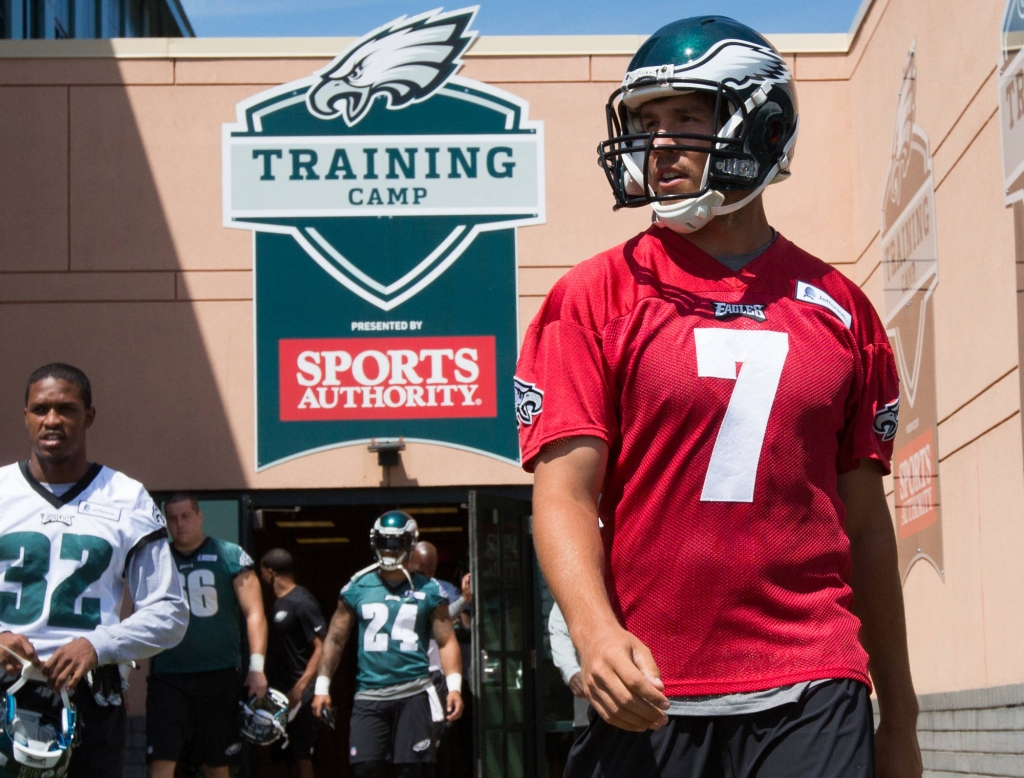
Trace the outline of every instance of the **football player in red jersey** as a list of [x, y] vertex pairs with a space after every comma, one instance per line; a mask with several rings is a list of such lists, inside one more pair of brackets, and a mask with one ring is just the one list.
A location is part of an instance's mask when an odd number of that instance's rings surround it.
[[[535, 473], [534, 534], [539, 560], [581, 655], [586, 694], [598, 716], [572, 749], [566, 776], [772, 776], [916, 778], [922, 773], [894, 533], [881, 480], [889, 468], [899, 402], [898, 378], [884, 327], [860, 288], [771, 229], [760, 198], [765, 185], [787, 178], [798, 128], [797, 98], [789, 68], [767, 40], [748, 27], [723, 17], [696, 17], [665, 26], [641, 46], [608, 108], [609, 138], [598, 150], [619, 208], [651, 204], [656, 221], [646, 232], [577, 266], [555, 285], [526, 334], [514, 382], [524, 466]], [[876, 689], [881, 723], [874, 734], [869, 688]]]

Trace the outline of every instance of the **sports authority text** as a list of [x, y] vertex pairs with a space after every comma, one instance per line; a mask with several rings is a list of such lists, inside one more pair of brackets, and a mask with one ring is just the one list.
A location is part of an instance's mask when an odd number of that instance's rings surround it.
[[494, 337], [464, 336], [455, 337], [360, 338], [352, 339], [289, 339], [279, 341], [280, 391], [280, 417], [282, 421], [443, 418], [448, 417], [496, 417], [495, 350]]

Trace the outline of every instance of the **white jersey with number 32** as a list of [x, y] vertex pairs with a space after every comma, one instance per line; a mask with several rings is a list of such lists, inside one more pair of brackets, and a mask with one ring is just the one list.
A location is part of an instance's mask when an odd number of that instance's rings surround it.
[[0, 468], [0, 630], [27, 636], [43, 661], [61, 646], [100, 627], [118, 623], [125, 589], [125, 571], [132, 553], [153, 540], [166, 538], [166, 522], [142, 484], [110, 468], [94, 464], [83, 478], [58, 498], [32, 477], [25, 462]]

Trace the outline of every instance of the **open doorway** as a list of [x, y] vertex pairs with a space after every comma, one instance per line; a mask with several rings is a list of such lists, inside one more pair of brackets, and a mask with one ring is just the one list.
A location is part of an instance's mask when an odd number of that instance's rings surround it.
[[[438, 549], [437, 578], [457, 585], [469, 567], [468, 503], [454, 500], [424, 504], [396, 489], [394, 494], [378, 493], [376, 501], [358, 504], [282, 505], [278, 494], [272, 505], [261, 505], [259, 495], [253, 495], [248, 547], [256, 561], [271, 548], [284, 548], [294, 556], [297, 583], [307, 588], [319, 603], [325, 620], [329, 621], [336, 608], [340, 589], [355, 573], [375, 562], [369, 540], [370, 530], [376, 517], [387, 510], [399, 509], [413, 515], [420, 529], [420, 539], [433, 543]], [[350, 640], [332, 684], [332, 698], [338, 710], [336, 730], [321, 729], [314, 758], [317, 778], [347, 778], [352, 775], [348, 762], [348, 727], [355, 687], [356, 659], [353, 636]], [[472, 765], [472, 727], [453, 729], [451, 744], [453, 761]], [[286, 774], [270, 762], [269, 749], [253, 749], [253, 775], [262, 778]], [[264, 590], [266, 612], [271, 613], [272, 597]], [[417, 490], [423, 497], [438, 497], [425, 490]]]

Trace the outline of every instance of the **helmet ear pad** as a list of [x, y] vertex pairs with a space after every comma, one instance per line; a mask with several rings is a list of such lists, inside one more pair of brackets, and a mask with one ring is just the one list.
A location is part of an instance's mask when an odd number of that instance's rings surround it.
[[750, 119], [751, 124], [744, 149], [755, 158], [763, 170], [767, 170], [776, 164], [785, 153], [786, 148], [795, 130], [795, 108], [788, 92], [781, 89], [774, 89], [771, 93], [771, 99], [759, 107]]

